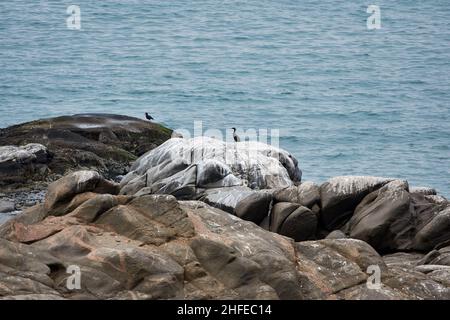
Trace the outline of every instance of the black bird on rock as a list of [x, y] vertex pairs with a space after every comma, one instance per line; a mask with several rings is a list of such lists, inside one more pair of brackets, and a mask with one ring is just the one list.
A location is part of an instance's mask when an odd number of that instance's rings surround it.
[[146, 111], [145, 115], [146, 119], [150, 121], [154, 119], [152, 116], [150, 116]]
[[233, 129], [233, 137], [235, 142], [240, 142], [240, 138], [236, 133], [236, 128], [232, 127], [234, 128], [230, 128]]

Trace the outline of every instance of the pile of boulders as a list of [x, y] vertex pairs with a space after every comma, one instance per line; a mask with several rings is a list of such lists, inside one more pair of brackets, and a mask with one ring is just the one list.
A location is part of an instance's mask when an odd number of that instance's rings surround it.
[[[81, 171], [69, 175], [53, 183], [49, 188], [45, 202], [30, 209], [0, 227], [0, 297], [7, 299], [258, 299], [450, 299], [449, 268], [450, 247], [439, 248], [426, 255], [420, 254], [404, 253], [404, 257], [391, 255], [384, 259], [365, 241], [346, 238], [296, 242], [292, 239], [263, 229], [255, 224], [199, 201], [179, 201], [173, 196], [143, 192], [138, 195], [119, 195], [119, 185], [103, 178], [95, 171]], [[291, 212], [287, 219], [296, 220], [290, 216], [308, 219], [317, 203], [316, 196], [309, 197], [310, 201], [304, 202], [303, 193], [291, 189], [275, 196], [284, 201], [277, 202], [279, 212]], [[379, 282], [371, 280], [373, 268], [379, 271]], [[78, 283], [72, 279], [79, 275]]]

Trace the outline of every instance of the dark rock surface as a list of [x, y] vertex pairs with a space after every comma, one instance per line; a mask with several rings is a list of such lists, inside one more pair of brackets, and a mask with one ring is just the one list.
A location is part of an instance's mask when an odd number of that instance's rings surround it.
[[260, 224], [263, 220], [263, 219], [269, 215], [273, 198], [271, 194], [266, 192], [255, 192], [250, 195], [239, 201], [235, 209], [235, 214], [242, 219], [255, 222], [256, 224]]
[[83, 114], [39, 120], [13, 126], [0, 130], [0, 201], [13, 201], [16, 211], [8, 211], [8, 215], [1, 215], [0, 220], [7, 219], [11, 212], [19, 212], [42, 201], [49, 183], [72, 171], [82, 169], [94, 169], [107, 178], [113, 178], [127, 173], [132, 161], [136, 160], [139, 156], [170, 138], [172, 131], [158, 124], [136, 118], [118, 115], [98, 114]]
[[44, 145], [36, 143], [28, 143], [28, 144], [16, 146], [10, 145], [2, 146], [0, 143], [0, 188], [13, 184], [21, 183], [25, 183], [30, 180], [43, 180], [43, 177], [49, 173], [49, 169], [48, 166], [52, 157], [49, 151]]
[[[0, 146], [24, 146], [28, 144], [42, 144], [51, 156], [50, 160], [43, 150], [34, 162], [47, 164], [48, 171], [44, 171], [33, 180], [46, 180], [54, 175], [63, 175], [72, 170], [88, 168], [93, 168], [108, 177], [127, 173], [131, 162], [139, 156], [170, 138], [172, 131], [158, 124], [151, 122], [127, 116], [103, 114], [82, 114], [78, 115], [68, 116], [38, 120], [5, 128], [0, 131]], [[15, 175], [11, 174], [13, 169], [5, 173], [11, 178], [8, 184], [28, 182], [20, 179], [14, 180]], [[0, 174], [3, 172], [0, 164]]]
[[321, 222], [324, 228], [330, 231], [342, 227], [351, 217], [356, 207], [366, 195], [393, 180], [393, 179], [375, 177], [357, 176], [345, 176], [341, 177], [336, 177], [331, 179], [320, 186], [321, 208], [321, 212], [320, 216]]
[[350, 237], [360, 239], [369, 243], [380, 252], [405, 251], [405, 250], [428, 251], [442, 243], [450, 240], [450, 210], [449, 203], [438, 205], [428, 200], [421, 194], [409, 193], [405, 185], [397, 181], [393, 181], [366, 196], [357, 207], [353, 215], [344, 228]]
[[297, 203], [309, 208], [312, 208], [316, 204], [320, 203], [320, 191], [319, 186], [312, 182], [308, 181], [302, 183], [298, 186], [293, 186], [276, 190], [273, 195], [275, 202], [288, 202]]

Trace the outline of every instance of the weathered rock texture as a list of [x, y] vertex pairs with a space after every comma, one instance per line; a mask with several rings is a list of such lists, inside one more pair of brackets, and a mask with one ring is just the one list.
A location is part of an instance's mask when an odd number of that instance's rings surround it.
[[139, 156], [170, 138], [171, 130], [165, 128], [158, 124], [126, 116], [102, 114], [81, 114], [40, 120], [13, 126], [0, 130], [0, 147], [0, 164], [0, 185], [6, 185], [30, 183], [30, 181], [45, 181], [66, 173], [71, 170], [83, 168], [94, 168], [106, 176], [110, 177], [127, 173], [131, 162]]
[[[302, 182], [297, 160], [286, 151], [256, 142], [229, 143], [202, 137], [191, 139], [173, 138], [154, 148], [158, 144], [168, 139], [170, 131], [155, 124], [128, 117], [109, 115], [79, 115], [31, 122], [0, 131], [0, 144], [17, 144], [0, 148], [0, 176], [7, 187], [52, 179], [74, 169], [83, 169], [66, 175], [48, 186], [48, 190], [38, 190], [32, 204], [45, 196], [45, 201], [0, 225], [0, 298], [9, 299], [351, 299], [450, 299], [450, 202], [431, 188], [410, 188], [407, 181], [389, 178], [354, 176], [335, 177], [320, 185], [310, 182]], [[0, 213], [22, 208], [14, 194], [0, 195]], [[81, 271], [81, 289], [67, 287], [70, 274], [66, 271], [74, 266]], [[128, 164], [139, 156], [120, 185], [105, 178], [126, 172]], [[378, 270], [381, 278], [374, 286], [372, 273]]]
[[49, 173], [48, 163], [49, 164], [52, 158], [50, 153], [44, 145], [33, 143], [22, 146], [0, 146], [0, 186], [5, 186], [9, 184], [20, 182], [25, 182], [30, 179], [40, 178]]
[[331, 232], [339, 230], [347, 237], [363, 240], [371, 245], [380, 253], [415, 250], [425, 252], [450, 239], [450, 223], [448, 217], [449, 202], [431, 189], [415, 188], [411, 193], [407, 181], [390, 178], [363, 176], [345, 176], [333, 178], [319, 186], [314, 183], [300, 181], [301, 173], [296, 159], [285, 151], [260, 143], [237, 143], [229, 144], [210, 138], [201, 137], [192, 139], [174, 138], [144, 155], [135, 162], [130, 173], [121, 182], [121, 195], [170, 194], [182, 200], [199, 200], [246, 220], [252, 221], [265, 229], [290, 237], [297, 241], [323, 239]]
[[[448, 279], [448, 247], [443, 246], [426, 256], [422, 254], [414, 257], [408, 266], [395, 264], [396, 257], [384, 260], [367, 242], [354, 239], [332, 239], [296, 242], [290, 238], [264, 230], [253, 223], [198, 201], [177, 201], [174, 196], [156, 194], [118, 195], [116, 185], [101, 178], [97, 173], [83, 171], [64, 178], [52, 184], [44, 204], [36, 206], [0, 227], [0, 297], [7, 299], [81, 299], [85, 298], [104, 299], [237, 299], [450, 299]], [[310, 209], [298, 203], [279, 202], [280, 222], [287, 212], [310, 215]], [[81, 271], [81, 289], [68, 289], [67, 280], [70, 275], [66, 271], [69, 266], [78, 266]], [[376, 265], [381, 273], [381, 285], [375, 288], [366, 286], [369, 276], [367, 269]], [[249, 209], [261, 204], [267, 199], [255, 197], [249, 203]]]
[[138, 159], [134, 164], [131, 171], [121, 182], [122, 194], [134, 194], [144, 187], [150, 188], [153, 193], [164, 194], [171, 194], [180, 199], [191, 199], [203, 195], [205, 190], [241, 186], [247, 186], [251, 189], [266, 189], [291, 186], [301, 181], [301, 173], [296, 159], [286, 151], [272, 146], [254, 141], [227, 143], [216, 139], [205, 137], [198, 137], [190, 139], [173, 138]]

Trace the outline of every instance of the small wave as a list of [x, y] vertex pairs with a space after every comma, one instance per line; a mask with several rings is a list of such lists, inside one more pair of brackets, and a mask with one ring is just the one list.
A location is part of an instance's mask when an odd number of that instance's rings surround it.
[[423, 80], [417, 79], [415, 80], [409, 80], [399, 82], [402, 84], [427, 84], [427, 82]]
[[370, 117], [375, 117], [383, 115], [377, 112], [371, 111], [356, 110], [358, 111], [354, 111], [350, 112], [350, 115], [360, 115]]
[[334, 159], [341, 158], [345, 157], [345, 154], [341, 152], [334, 154], [325, 155], [326, 158], [330, 159]]

